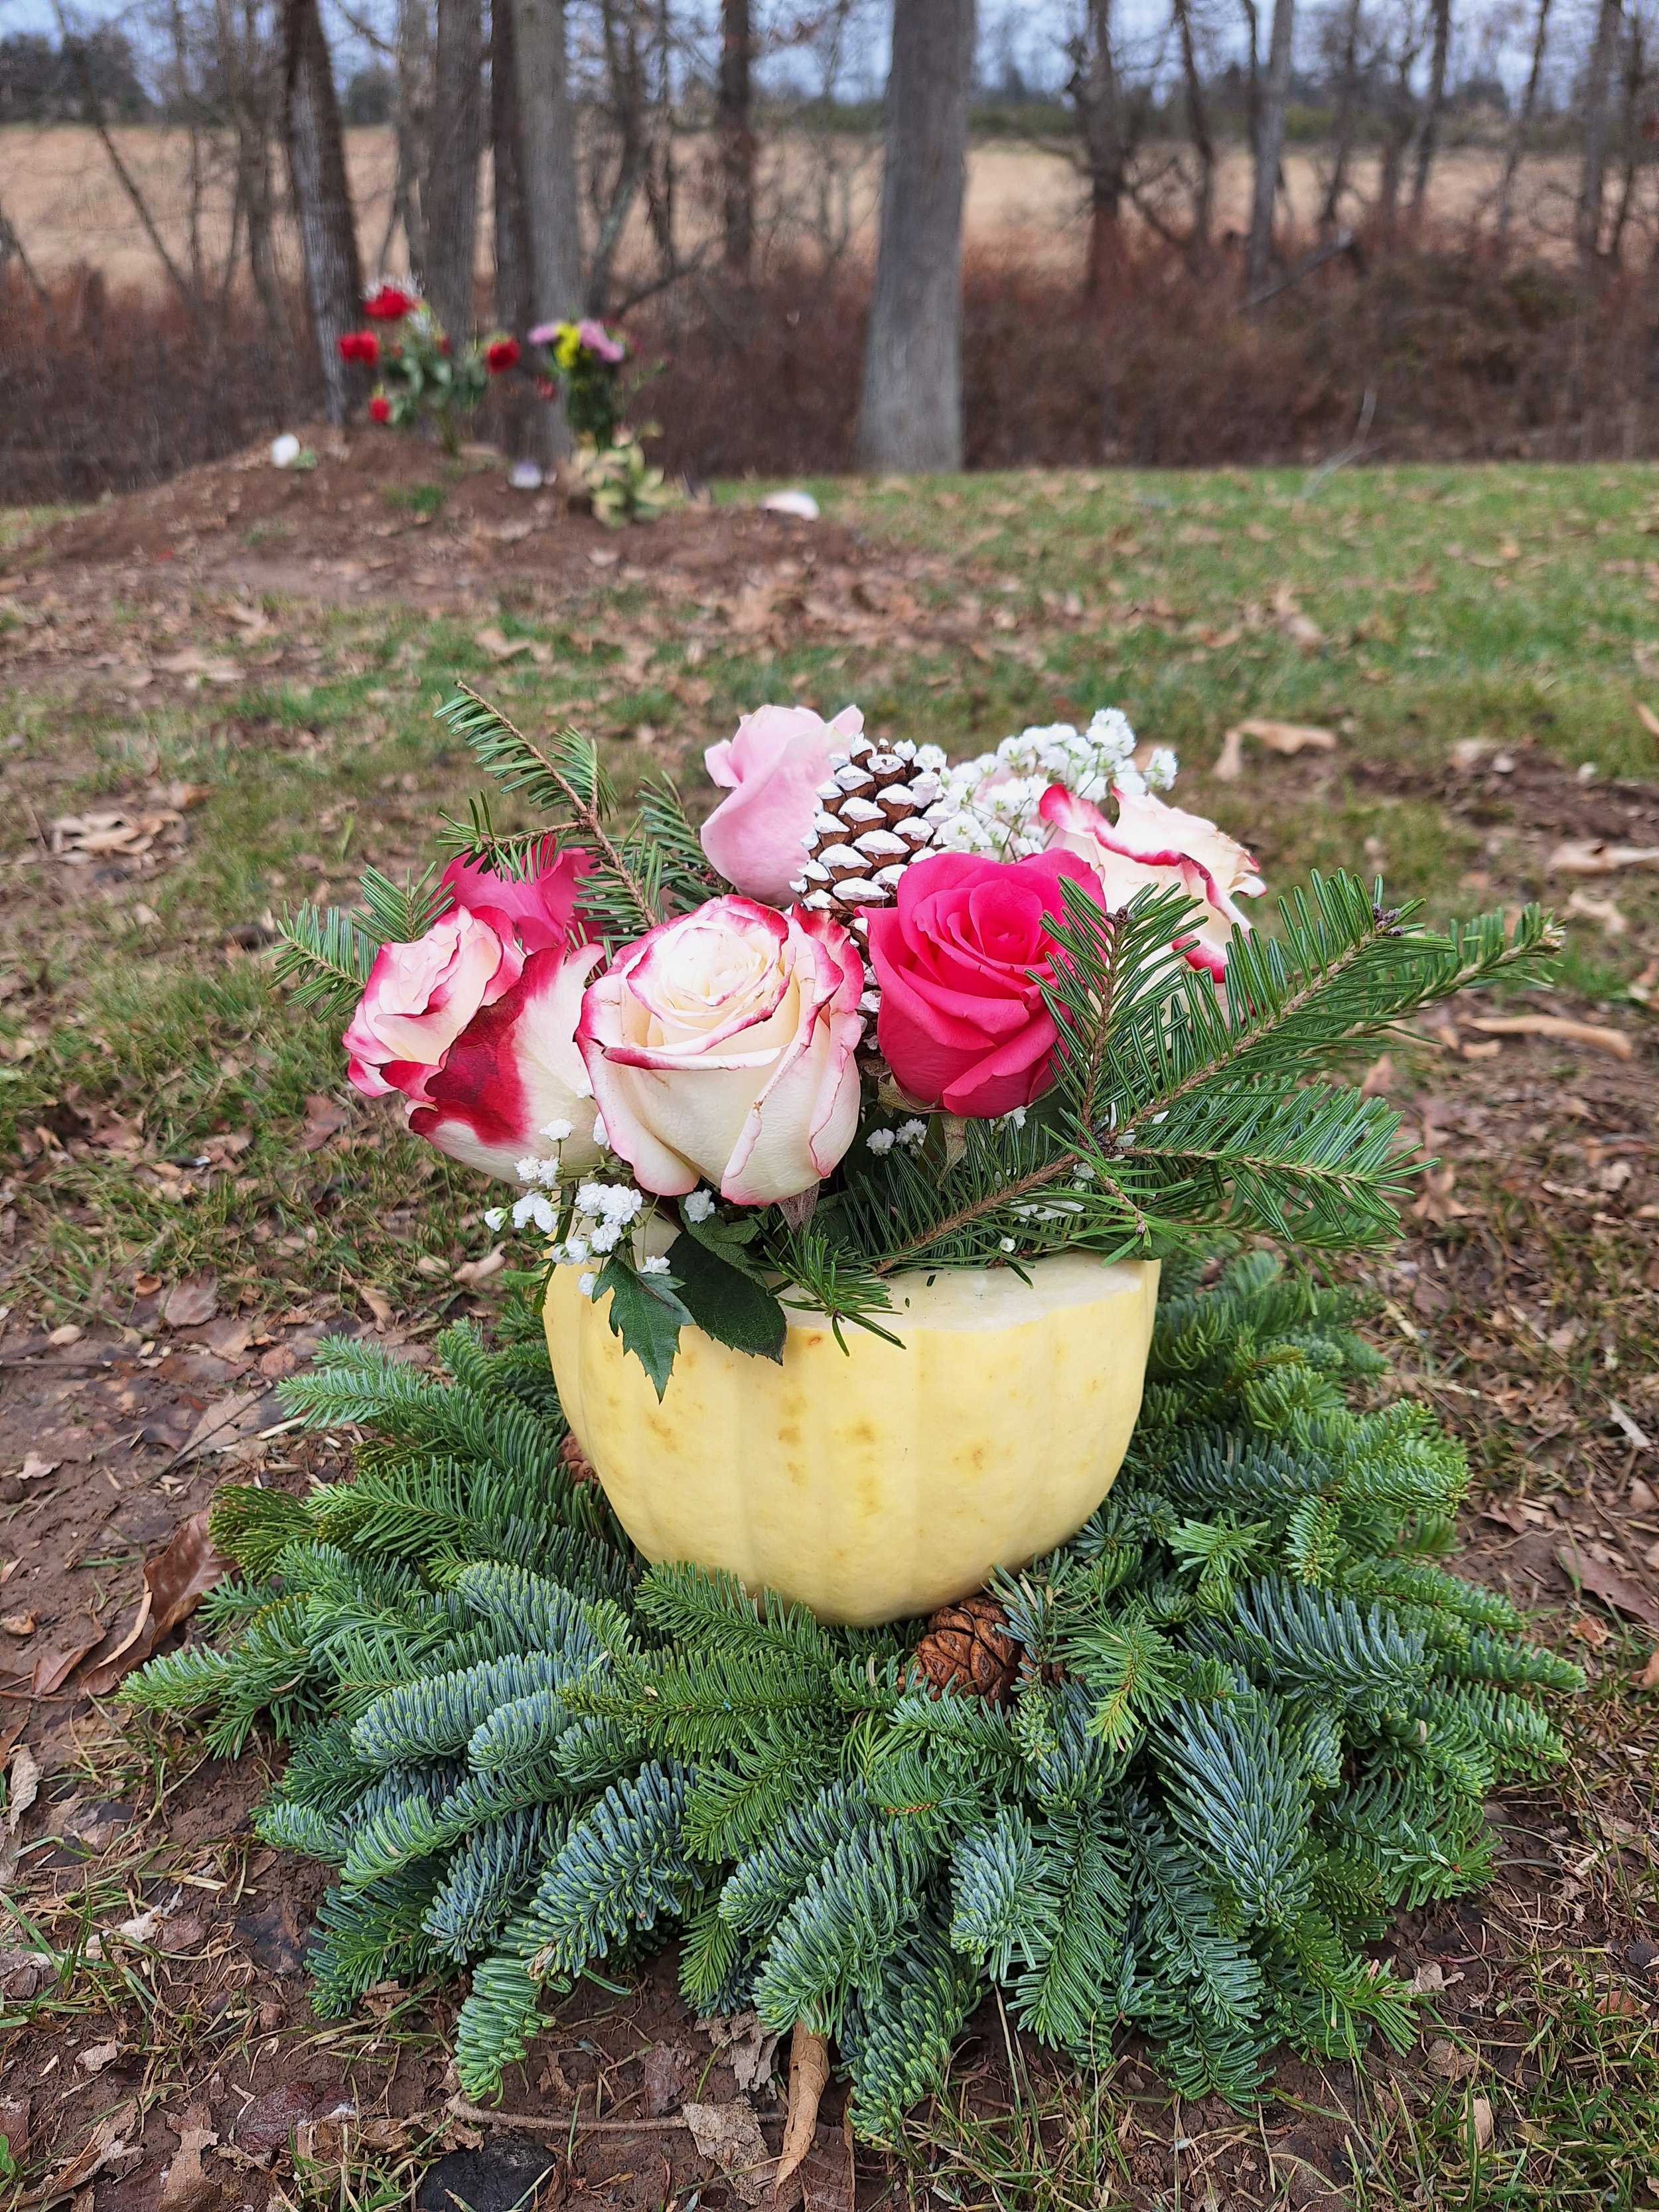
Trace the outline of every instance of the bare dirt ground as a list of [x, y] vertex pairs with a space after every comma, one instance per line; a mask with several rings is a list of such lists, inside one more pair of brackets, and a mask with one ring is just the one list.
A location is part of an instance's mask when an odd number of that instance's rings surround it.
[[[39, 1793], [25, 1809], [15, 1778], [0, 1856], [12, 1924], [0, 1953], [0, 2130], [33, 2179], [22, 2204], [105, 2212], [392, 2203], [417, 2182], [428, 2212], [505, 2210], [545, 2166], [538, 2203], [732, 2208], [741, 2198], [696, 2149], [678, 2112], [757, 2083], [764, 2129], [782, 2112], [760, 2046], [722, 2051], [677, 1998], [672, 1954], [636, 1982], [586, 1985], [507, 2082], [501, 2116], [458, 2112], [445, 2053], [453, 1992], [383, 1988], [344, 2024], [312, 2017], [301, 1968], [319, 1873], [259, 1846], [248, 1821], [268, 1779], [267, 1746], [227, 1763], [185, 1738], [125, 1730], [83, 1684], [138, 1613], [142, 1571], [229, 1474], [298, 1488], [341, 1472], [337, 1456], [281, 1431], [274, 1389], [327, 1328], [369, 1328], [420, 1362], [455, 1286], [395, 1316], [352, 1297], [294, 1294], [270, 1268], [193, 1310], [145, 1277], [126, 1278], [118, 1326], [55, 1334], [21, 1315], [0, 1330], [0, 1607], [6, 1613], [0, 1739], [28, 1743]], [[1659, 1993], [1651, 1778], [1631, 1711], [1633, 1678], [1659, 1628], [1659, 1474], [1641, 1425], [1659, 1267], [1659, 1100], [1644, 1044], [1627, 1059], [1577, 1039], [1490, 1036], [1453, 1018], [1373, 1071], [1433, 1155], [1400, 1250], [1360, 1274], [1394, 1376], [1465, 1439], [1476, 1479], [1459, 1565], [1510, 1592], [1592, 1674], [1560, 1785], [1501, 1794], [1498, 1881], [1482, 1896], [1400, 1917], [1384, 1949], [1426, 1993], [1425, 2036], [1407, 2058], [1323, 2070], [1286, 2062], [1262, 2116], [1171, 2105], [1133, 2048], [1109, 2075], [1110, 2176], [1075, 2169], [1086, 2095], [991, 2014], [977, 2020], [957, 2069], [957, 2102], [922, 2116], [912, 2148], [945, 2203], [989, 2202], [974, 2130], [1018, 2108], [1034, 2166], [1005, 2202], [1352, 2205], [1382, 2140], [1489, 2081], [1524, 2108], [1549, 2065], [1550, 2023], [1579, 2003], [1614, 2038], [1647, 2034]], [[453, 471], [386, 441], [312, 433], [320, 465], [305, 478], [232, 463], [69, 520], [18, 554], [0, 587], [21, 622], [7, 650], [24, 677], [131, 703], [304, 671], [306, 652], [228, 617], [222, 653], [179, 642], [228, 605], [472, 607], [516, 591], [551, 617], [588, 620], [597, 582], [636, 586], [646, 629], [690, 602], [757, 641], [785, 633], [975, 657], [979, 626], [963, 600], [929, 595], [939, 567], [856, 530], [702, 507], [619, 541], [556, 499], [512, 495], [482, 464]], [[1397, 799], [1433, 800], [1462, 830], [1510, 833], [1479, 887], [1491, 901], [1515, 898], [1562, 837], [1659, 844], [1659, 787], [1582, 780], [1553, 755], [1524, 744], [1510, 758], [1345, 763], [1341, 773]], [[7, 1183], [12, 1279], [25, 1274], [36, 1184], [127, 1141], [104, 1109], [66, 1093]], [[838, 2089], [826, 2101], [805, 2199], [815, 2212], [919, 2195], [906, 2163], [847, 2148]], [[1330, 763], [1266, 759], [1252, 794], [1262, 818], [1335, 787]], [[26, 900], [84, 896], [65, 862], [40, 854], [34, 876], [0, 873], [0, 931]], [[315, 1164], [349, 1183], [368, 1120], [354, 1109], [315, 1116]], [[418, 478], [445, 487], [436, 520], [385, 500]], [[163, 840], [118, 888], [149, 887], [185, 860]], [[235, 1171], [230, 1155], [161, 1164], [210, 1189]], [[1538, 997], [1536, 1008], [1609, 1026], [1595, 1009]]]

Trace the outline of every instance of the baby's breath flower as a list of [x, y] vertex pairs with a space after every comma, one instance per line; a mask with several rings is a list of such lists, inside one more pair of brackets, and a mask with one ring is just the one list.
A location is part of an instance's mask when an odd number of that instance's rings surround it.
[[590, 1298], [593, 1297], [596, 1284], [596, 1276], [591, 1273], [586, 1273], [579, 1277], [578, 1287], [582, 1295]]
[[868, 1150], [878, 1156], [884, 1156], [892, 1149], [896, 1139], [896, 1133], [890, 1128], [881, 1127], [870, 1132], [866, 1140]]
[[901, 1147], [908, 1150], [917, 1149], [925, 1142], [927, 1133], [927, 1123], [923, 1120], [912, 1118], [901, 1124], [894, 1134], [894, 1141]]
[[670, 1269], [670, 1262], [665, 1255], [652, 1255], [646, 1258], [641, 1261], [640, 1272], [647, 1275], [667, 1274]]
[[506, 1209], [499, 1207], [484, 1209], [482, 1217], [484, 1224], [492, 1231], [498, 1231], [503, 1225], [507, 1218]]
[[681, 1200], [681, 1211], [685, 1218], [693, 1223], [701, 1223], [709, 1219], [715, 1209], [715, 1202], [713, 1193], [698, 1188]]
[[573, 1125], [567, 1120], [555, 1120], [544, 1126], [538, 1133], [556, 1145], [568, 1139], [573, 1133]]

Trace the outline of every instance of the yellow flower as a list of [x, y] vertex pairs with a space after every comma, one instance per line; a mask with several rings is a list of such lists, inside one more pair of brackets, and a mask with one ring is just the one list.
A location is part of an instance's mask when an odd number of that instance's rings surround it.
[[554, 349], [555, 359], [560, 368], [568, 370], [574, 365], [580, 351], [580, 341], [579, 333], [574, 325], [566, 324], [559, 326]]

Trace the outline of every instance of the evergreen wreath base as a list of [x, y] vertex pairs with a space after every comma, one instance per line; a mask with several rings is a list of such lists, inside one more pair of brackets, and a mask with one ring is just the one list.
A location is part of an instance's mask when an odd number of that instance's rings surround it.
[[684, 1993], [704, 2014], [756, 2007], [769, 2031], [801, 2022], [834, 2039], [866, 2140], [892, 2141], [907, 2107], [940, 2083], [959, 2031], [992, 1984], [1027, 2030], [1090, 2064], [1126, 2025], [1152, 2038], [1175, 2088], [1249, 2100], [1278, 2044], [1330, 2058], [1355, 2056], [1374, 2029], [1399, 2045], [1412, 2034], [1410, 1991], [1364, 1955], [1393, 1909], [1478, 1888], [1492, 1865], [1483, 1800], [1498, 1778], [1542, 1771], [1564, 1754], [1536, 1692], [1578, 1686], [1578, 1671], [1522, 1639], [1509, 1602], [1442, 1570], [1467, 1475], [1460, 1451], [1412, 1404], [1364, 1405], [1381, 1361], [1351, 1332], [1348, 1301], [1255, 1255], [1200, 1291], [1195, 1265], [1167, 1274], [1139, 1430], [1108, 1501], [1066, 1547], [993, 1585], [1022, 1657], [1010, 1699], [929, 1694], [909, 1661], [925, 1624], [842, 1630], [690, 1566], [643, 1567], [594, 1486], [573, 1481], [559, 1449], [566, 1434], [533, 1307], [510, 1310], [495, 1350], [464, 1326], [437, 1340], [446, 1374], [420, 1372], [369, 1342], [332, 1339], [286, 1397], [313, 1428], [362, 1430], [353, 1479], [301, 1498], [247, 1487], [221, 1492], [212, 1526], [243, 1571], [203, 1608], [216, 1638], [150, 1664], [129, 1692], [142, 1710], [208, 1717], [210, 1747], [234, 1755], [261, 1721], [290, 1745], [284, 1778], [256, 1822], [266, 1841], [337, 1867], [309, 1948], [316, 2008], [337, 2015], [386, 1978], [471, 1970], [455, 2057], [468, 2096], [491, 2096], [554, 1997], [593, 1962], [629, 1966], [678, 1930]]

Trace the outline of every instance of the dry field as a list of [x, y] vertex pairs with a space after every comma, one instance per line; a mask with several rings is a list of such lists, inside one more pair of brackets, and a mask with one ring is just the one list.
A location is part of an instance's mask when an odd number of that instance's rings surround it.
[[[83, 263], [100, 269], [113, 285], [155, 285], [165, 282], [155, 252], [95, 134], [83, 127], [14, 125], [0, 131], [0, 203], [40, 272], [48, 278]], [[1007, 143], [977, 146], [970, 153], [967, 225], [969, 248], [1062, 266], [1081, 257], [1084, 191], [1076, 166], [1060, 149]], [[875, 142], [846, 137], [798, 137], [770, 149], [764, 194], [780, 243], [845, 231], [857, 251], [872, 249], [881, 161]], [[131, 126], [112, 135], [175, 259], [188, 261], [190, 189], [187, 137], [178, 131]], [[386, 252], [395, 161], [390, 131], [368, 127], [348, 132], [348, 155], [366, 270], [379, 269]], [[1498, 152], [1473, 148], [1450, 150], [1439, 160], [1430, 198], [1432, 216], [1450, 225], [1487, 222], [1502, 164]], [[1520, 199], [1522, 227], [1545, 238], [1562, 233], [1571, 194], [1570, 165], [1551, 160], [1529, 164]], [[1322, 198], [1328, 156], [1316, 149], [1293, 150], [1285, 163], [1289, 202], [1297, 225], [1312, 226]], [[1249, 207], [1249, 162], [1243, 148], [1223, 153], [1216, 191], [1218, 229], [1241, 229]], [[698, 189], [708, 161], [708, 140], [688, 137], [682, 152], [690, 187], [682, 204], [688, 247], [710, 220], [712, 197]], [[228, 161], [207, 182], [202, 230], [208, 255], [222, 250], [230, 199]], [[1355, 165], [1354, 182], [1363, 199], [1375, 192], [1376, 161], [1369, 155]], [[487, 200], [479, 233], [479, 273], [488, 273], [491, 230]], [[404, 265], [401, 239], [387, 264], [393, 271]], [[285, 234], [284, 254], [295, 263], [295, 240]]]

